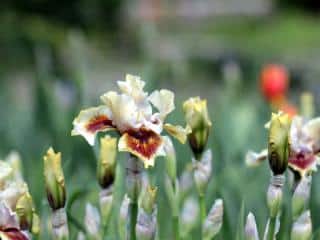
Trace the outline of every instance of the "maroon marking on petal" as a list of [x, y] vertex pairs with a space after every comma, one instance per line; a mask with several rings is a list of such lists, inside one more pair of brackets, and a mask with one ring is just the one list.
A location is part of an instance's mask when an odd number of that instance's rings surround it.
[[90, 120], [88, 124], [86, 125], [86, 129], [90, 132], [94, 133], [98, 131], [104, 130], [108, 128], [112, 128], [113, 127], [112, 122], [106, 115], [98, 115], [91, 119]]
[[292, 166], [297, 168], [301, 170], [305, 170], [309, 168], [316, 160], [315, 156], [313, 154], [300, 152], [301, 153], [296, 153], [292, 154], [289, 158], [289, 164]]
[[7, 228], [9, 229], [5, 229], [3, 232], [6, 236], [7, 237], [11, 240], [28, 240], [28, 237], [19, 230], [15, 228]]
[[156, 153], [162, 142], [162, 138], [159, 135], [152, 131], [144, 128], [140, 128], [142, 129], [134, 130], [130, 130], [126, 132], [127, 136], [126, 137], [128, 147], [138, 154], [147, 159], [150, 159]]

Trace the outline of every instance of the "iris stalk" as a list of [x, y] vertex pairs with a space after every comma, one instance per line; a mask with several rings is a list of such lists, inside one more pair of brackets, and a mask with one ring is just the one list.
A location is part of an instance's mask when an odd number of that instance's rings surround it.
[[131, 154], [130, 153], [129, 158], [127, 164], [127, 170], [126, 168], [127, 173], [126, 177], [127, 183], [127, 193], [130, 199], [129, 210], [128, 234], [127, 237], [128, 240], [136, 240], [136, 230], [135, 232], [136, 227], [138, 211], [138, 198], [141, 188], [141, 175], [142, 167], [141, 163], [137, 157]]
[[267, 240], [273, 240], [275, 235], [277, 218], [280, 212], [282, 201], [282, 188], [284, 184], [285, 180], [285, 176], [281, 174], [282, 175], [272, 175], [270, 184], [267, 195], [267, 199], [270, 213], [269, 221], [269, 225], [267, 231]]

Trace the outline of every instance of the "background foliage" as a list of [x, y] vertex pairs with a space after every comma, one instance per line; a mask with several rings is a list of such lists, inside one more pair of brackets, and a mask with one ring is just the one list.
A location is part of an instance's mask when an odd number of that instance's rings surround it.
[[[267, 134], [262, 125], [270, 118], [270, 110], [259, 91], [259, 71], [264, 64], [269, 62], [284, 63], [291, 73], [290, 99], [298, 107], [300, 94], [306, 90], [312, 92], [319, 104], [319, 66], [320, 62], [319, 47], [320, 33], [318, 28], [320, 19], [314, 14], [317, 4], [310, 1], [297, 11], [291, 9], [302, 5], [302, 0], [293, 6], [284, 3], [268, 16], [228, 16], [185, 22], [178, 18], [166, 18], [155, 21], [131, 18], [126, 13], [126, 3], [121, 1], [63, 1], [28, 1], [2, 1], [0, 15], [0, 106], [1, 112], [0, 131], [1, 137], [0, 154], [3, 158], [10, 150], [15, 149], [21, 153], [24, 164], [24, 173], [39, 212], [44, 219], [48, 212], [43, 183], [42, 168], [42, 156], [50, 145], [62, 153], [70, 206], [78, 220], [82, 221], [84, 201], [71, 202], [75, 195], [97, 203], [98, 184], [95, 179], [95, 160], [93, 150], [80, 138], [70, 136], [73, 118], [80, 109], [97, 103], [97, 99], [103, 92], [117, 87], [115, 81], [124, 78], [125, 73], [139, 74], [146, 81], [148, 90], [160, 87], [172, 89], [176, 92], [176, 112], [170, 116], [171, 120], [183, 123], [181, 104], [187, 97], [199, 95], [207, 99], [213, 125], [209, 147], [213, 148], [214, 174], [206, 201], [208, 206], [212, 204], [215, 198], [222, 197], [225, 202], [225, 214], [223, 230], [219, 235], [219, 239], [232, 239], [238, 230], [234, 226], [241, 225], [242, 213], [246, 215], [249, 210], [255, 213], [261, 232], [266, 223], [267, 213], [265, 195], [270, 173], [266, 164], [256, 169], [249, 169], [244, 166], [244, 155], [248, 149], [258, 150], [266, 146]], [[159, 204], [159, 220], [162, 224], [160, 239], [167, 239], [171, 234], [171, 226], [165, 220], [168, 213], [166, 197], [163, 190], [163, 177], [164, 165], [161, 157], [152, 171], [157, 174], [156, 182], [160, 185]], [[177, 148], [180, 174], [191, 159], [191, 154], [187, 147], [175, 142]], [[311, 205], [314, 214], [320, 206], [319, 176], [314, 181]], [[124, 154], [120, 154], [117, 181], [119, 189], [123, 189], [123, 170]], [[235, 80], [226, 73], [226, 65], [235, 64], [238, 76]], [[281, 239], [288, 239], [288, 223], [281, 226]], [[320, 226], [320, 218], [315, 214], [313, 218], [314, 227]], [[120, 200], [124, 190], [116, 192], [116, 198]], [[49, 239], [45, 230], [39, 239]], [[48, 224], [43, 221], [44, 230]], [[110, 235], [116, 238], [111, 230]]]

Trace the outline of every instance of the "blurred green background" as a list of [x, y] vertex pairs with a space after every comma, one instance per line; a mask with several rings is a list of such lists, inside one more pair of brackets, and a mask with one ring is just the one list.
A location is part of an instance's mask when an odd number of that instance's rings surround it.
[[[264, 100], [259, 88], [259, 74], [263, 65], [270, 63], [282, 63], [288, 68], [290, 75], [290, 101], [298, 107], [300, 94], [306, 90], [314, 94], [317, 108], [320, 101], [320, 19], [319, 15], [320, 5], [317, 1], [223, 0], [136, 0], [132, 1], [104, 0], [57, 1], [47, 0], [3, 0], [0, 4], [0, 105], [1, 112], [0, 131], [1, 137], [0, 154], [3, 158], [13, 148], [21, 153], [24, 165], [24, 174], [43, 220], [48, 213], [42, 174], [42, 156], [50, 145], [62, 152], [67, 186], [69, 197], [80, 191], [87, 193], [73, 203], [74, 216], [82, 221], [85, 199], [96, 202], [99, 188], [95, 178], [95, 159], [93, 151], [81, 137], [70, 137], [72, 121], [80, 109], [99, 104], [99, 95], [116, 87], [116, 80], [124, 79], [126, 73], [140, 75], [147, 83], [147, 89], [162, 88], [172, 89], [176, 94], [176, 111], [170, 117], [170, 122], [183, 123], [182, 101], [191, 96], [200, 96], [207, 99], [213, 126], [209, 146], [213, 151], [214, 176], [210, 184], [207, 199], [208, 209], [216, 197], [222, 197], [225, 202], [225, 214], [223, 231], [219, 235], [219, 239], [234, 239], [243, 202], [245, 215], [250, 211], [255, 212], [261, 233], [266, 223], [267, 214], [265, 194], [270, 174], [266, 163], [256, 169], [248, 169], [244, 164], [244, 155], [248, 149], [259, 150], [266, 146], [267, 133], [263, 127], [270, 117], [270, 107]], [[160, 186], [159, 202], [160, 239], [170, 239], [171, 227], [166, 218], [168, 213], [166, 197], [163, 190], [164, 163], [160, 157], [153, 172], [158, 176], [157, 181]], [[316, 214], [320, 206], [320, 192], [319, 177], [314, 177], [312, 207], [314, 227], [320, 226], [320, 218]], [[192, 159], [188, 147], [175, 142], [178, 152], [179, 174]], [[119, 167], [116, 198], [121, 199], [123, 192], [123, 168]], [[288, 239], [288, 223], [281, 226], [281, 239]], [[125, 154], [119, 154], [120, 167], [125, 162]], [[44, 230], [40, 239], [49, 239]], [[111, 230], [109, 239], [118, 239]], [[48, 223], [42, 221], [44, 229]], [[74, 227], [71, 234], [76, 234]]]

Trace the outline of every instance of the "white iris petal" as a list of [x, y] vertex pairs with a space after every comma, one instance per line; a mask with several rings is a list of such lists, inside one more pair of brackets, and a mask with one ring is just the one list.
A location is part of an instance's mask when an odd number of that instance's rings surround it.
[[123, 132], [130, 128], [137, 128], [141, 127], [141, 122], [140, 118], [144, 118], [143, 117], [139, 111], [138, 107], [130, 96], [123, 94], [119, 94], [115, 92], [109, 92], [101, 96], [101, 100], [111, 109], [113, 118], [112, 119], [114, 124], [120, 132]]
[[154, 91], [148, 98], [149, 100], [159, 111], [161, 119], [164, 120], [166, 116], [170, 113], [175, 109], [174, 100], [174, 94], [173, 92], [168, 90], [163, 89], [159, 91], [158, 90]]
[[16, 214], [11, 211], [11, 210], [6, 203], [2, 202], [0, 202], [0, 227], [1, 229], [14, 228], [18, 229], [19, 227], [19, 226]]
[[[94, 107], [86, 109], [81, 111], [78, 116], [73, 122], [73, 129], [71, 133], [72, 136], [78, 135], [82, 135], [87, 141], [90, 145], [94, 145], [95, 139], [97, 132], [102, 131], [106, 131], [109, 129], [105, 126], [101, 129], [92, 130], [88, 129], [88, 124], [94, 119], [100, 116], [103, 116], [111, 120], [112, 116], [112, 114], [110, 110], [107, 106], [101, 105], [103, 106]], [[111, 125], [110, 128], [112, 128]]]

